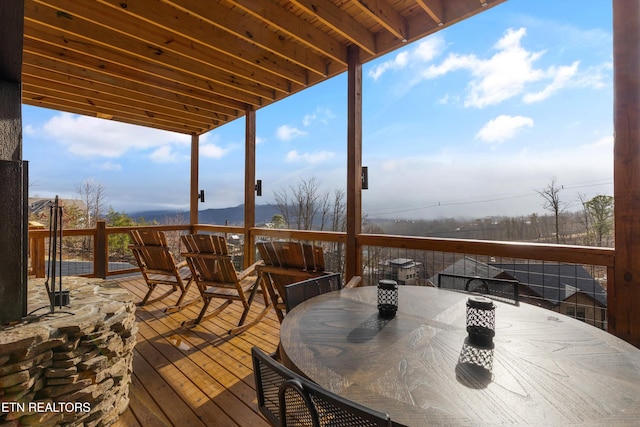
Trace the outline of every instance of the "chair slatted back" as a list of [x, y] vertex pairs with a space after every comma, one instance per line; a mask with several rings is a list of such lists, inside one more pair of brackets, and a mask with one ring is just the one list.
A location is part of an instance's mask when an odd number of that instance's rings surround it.
[[278, 267], [286, 269], [292, 269], [317, 272], [324, 272], [325, 268], [324, 253], [322, 247], [313, 245], [294, 242], [282, 242], [284, 241], [268, 242], [263, 241], [256, 243], [260, 256], [267, 266]]
[[276, 241], [272, 243], [282, 267], [303, 270], [307, 270], [307, 268], [301, 243]]
[[149, 274], [173, 274], [176, 264], [175, 259], [168, 247], [164, 233], [157, 230], [150, 230], [139, 229], [129, 232], [134, 244], [129, 246], [141, 267], [143, 267], [143, 271]]
[[281, 322], [284, 318], [285, 300], [285, 286], [305, 279], [330, 274], [325, 271], [324, 253], [321, 246], [291, 242], [276, 241], [276, 242], [263, 241], [255, 243], [264, 264], [257, 268], [262, 280], [266, 283], [278, 317]]
[[226, 244], [224, 237], [204, 234], [192, 234], [182, 236], [182, 240], [187, 252], [183, 253], [193, 272], [196, 277], [196, 282], [199, 287], [213, 285], [219, 287], [238, 288], [238, 277]]

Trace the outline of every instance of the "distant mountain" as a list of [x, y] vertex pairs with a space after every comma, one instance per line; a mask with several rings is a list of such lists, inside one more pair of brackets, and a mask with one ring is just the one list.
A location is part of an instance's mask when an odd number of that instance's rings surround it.
[[[215, 209], [208, 209], [199, 211], [199, 222], [204, 223], [218, 225], [238, 225], [244, 223], [244, 205], [240, 205], [235, 207]], [[148, 222], [156, 221], [161, 224], [167, 222], [167, 219], [182, 217], [188, 222], [189, 214], [187, 211], [173, 210], [159, 210], [157, 211], [146, 211], [131, 213], [128, 215], [137, 220], [141, 218]], [[256, 205], [256, 225], [261, 225], [270, 221], [273, 216], [279, 212], [273, 205]]]

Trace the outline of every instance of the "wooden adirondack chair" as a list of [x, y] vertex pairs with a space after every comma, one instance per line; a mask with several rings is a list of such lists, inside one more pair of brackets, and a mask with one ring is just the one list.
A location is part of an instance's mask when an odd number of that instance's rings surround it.
[[149, 298], [158, 285], [168, 286], [172, 288], [152, 301], [159, 301], [179, 289], [180, 295], [174, 307], [166, 309], [176, 311], [197, 301], [181, 305], [192, 282], [192, 274], [186, 262], [177, 263], [167, 244], [166, 238], [163, 232], [156, 230], [137, 229], [129, 233], [134, 243], [129, 246], [137, 262], [143, 277], [149, 289], [146, 295], [138, 305], [143, 306], [149, 302]]
[[[239, 321], [238, 326], [228, 331], [229, 334], [239, 334], [260, 321], [270, 310], [271, 306], [264, 286], [257, 276], [252, 276], [257, 265], [262, 262], [257, 262], [241, 272], [237, 272], [232, 262], [224, 237], [202, 234], [192, 234], [181, 237], [187, 252], [182, 253], [191, 269], [196, 284], [205, 303], [196, 319], [182, 323], [184, 326], [195, 325], [219, 314], [234, 301], [240, 301], [243, 306], [243, 312]], [[251, 322], [244, 324], [259, 285], [261, 286], [265, 304], [265, 307]], [[220, 305], [207, 315], [208, 307], [213, 299], [220, 299], [224, 300]]]
[[256, 243], [260, 256], [265, 264], [257, 267], [259, 277], [267, 289], [279, 320], [282, 322], [286, 308], [284, 287], [289, 284], [315, 277], [331, 274], [325, 271], [324, 255], [322, 247], [302, 243], [277, 241], [273, 242], [262, 241]]

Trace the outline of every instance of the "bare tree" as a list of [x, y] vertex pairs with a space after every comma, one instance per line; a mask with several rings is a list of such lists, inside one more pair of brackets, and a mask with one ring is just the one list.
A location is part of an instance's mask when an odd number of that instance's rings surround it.
[[556, 243], [560, 243], [560, 229], [559, 224], [560, 214], [566, 206], [560, 201], [559, 192], [563, 189], [557, 187], [555, 178], [553, 178], [550, 184], [542, 190], [536, 190], [537, 193], [545, 199], [543, 207], [554, 214], [555, 222], [555, 229]]
[[289, 186], [289, 189], [282, 189], [274, 192], [274, 196], [277, 208], [283, 217], [288, 227], [292, 227], [298, 229], [308, 230], [312, 229], [316, 215], [322, 210], [321, 204], [322, 196], [319, 192], [319, 182], [313, 177], [307, 180], [303, 180], [296, 186]]
[[91, 228], [95, 226], [96, 222], [105, 212], [106, 196], [106, 191], [103, 185], [92, 178], [84, 180], [80, 185], [76, 187], [76, 191], [80, 196], [81, 201], [84, 203], [84, 228]]

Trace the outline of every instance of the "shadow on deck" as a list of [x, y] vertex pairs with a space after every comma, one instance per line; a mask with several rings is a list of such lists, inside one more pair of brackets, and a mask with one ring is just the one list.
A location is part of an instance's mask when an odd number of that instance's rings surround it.
[[[268, 426], [268, 422], [258, 413], [250, 350], [254, 346], [258, 346], [267, 352], [275, 352], [279, 339], [279, 323], [273, 311], [260, 323], [238, 336], [230, 337], [225, 333], [240, 318], [240, 303], [233, 304], [220, 315], [192, 328], [181, 327], [182, 321], [196, 318], [200, 308], [199, 303], [176, 313], [167, 314], [163, 310], [177, 299], [177, 292], [162, 300], [136, 309], [138, 323], [137, 344], [134, 351], [134, 365], [129, 407], [116, 423], [115, 427], [142, 426]], [[116, 280], [133, 295], [138, 302], [146, 292], [146, 286], [140, 275]], [[265, 306], [259, 294], [254, 302], [250, 316], [258, 313]], [[187, 300], [197, 297], [197, 288], [192, 286]]]

